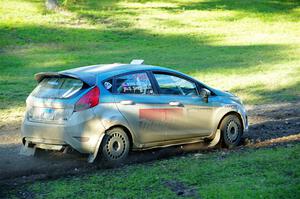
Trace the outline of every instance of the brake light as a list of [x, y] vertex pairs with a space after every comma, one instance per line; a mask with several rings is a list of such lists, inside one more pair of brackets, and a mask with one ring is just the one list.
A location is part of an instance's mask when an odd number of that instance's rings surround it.
[[75, 105], [74, 111], [80, 111], [88, 109], [93, 107], [97, 105], [98, 105], [99, 102], [100, 92], [99, 88], [97, 86], [95, 87], [79, 99]]

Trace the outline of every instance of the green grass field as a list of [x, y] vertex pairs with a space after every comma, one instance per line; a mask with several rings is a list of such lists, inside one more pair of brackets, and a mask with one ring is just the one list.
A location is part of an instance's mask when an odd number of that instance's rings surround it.
[[41, 181], [17, 187], [14, 189], [6, 191], [6, 196], [10, 198], [23, 196], [38, 198], [175, 198], [179, 195], [189, 198], [299, 198], [300, 192], [300, 172], [299, 161], [300, 144], [292, 145], [291, 144], [286, 147], [279, 147], [267, 149], [249, 149], [245, 151], [240, 151], [222, 152], [203, 154], [192, 154], [156, 161], [152, 163], [131, 165], [119, 169], [101, 170], [86, 175], [63, 178], [55, 180]]
[[300, 86], [300, 2], [295, 0], [284, 0], [280, 1], [270, 0], [235, 1], [225, 0], [175, 0], [165, 1], [155, 0], [151, 1], [137, 0], [120, 1], [76, 0], [65, 1], [60, 10], [56, 12], [49, 12], [44, 9], [43, 1], [27, 0], [0, 0], [0, 107], [1, 113], [0, 120], [9, 125], [20, 119], [24, 110], [26, 97], [36, 84], [33, 78], [34, 73], [42, 71], [54, 71], [81, 66], [102, 63], [111, 63], [118, 62], [127, 63], [134, 58], [142, 58], [149, 64], [165, 66], [187, 73], [212, 86], [233, 92], [240, 96], [246, 104], [260, 104], [299, 100]]
[[[130, 0], [124, 1], [110, 0], [65, 0], [58, 11], [54, 12], [45, 11], [43, 0], [0, 0], [0, 129], [4, 126], [19, 126], [25, 107], [25, 99], [35, 86], [34, 74], [41, 71], [57, 71], [80, 66], [104, 63], [128, 63], [135, 58], [144, 59], [147, 64], [166, 66], [188, 74], [212, 86], [233, 92], [242, 98], [245, 104], [259, 104], [300, 101], [300, 0], [250, 0], [246, 1], [218, 0], [170, 0], [166, 1], [154, 0]], [[151, 163], [131, 165], [119, 169], [102, 170], [86, 175], [32, 183], [8, 191], [8, 197], [22, 197], [20, 191], [38, 198], [175, 198], [176, 194], [174, 190], [182, 188], [189, 198], [296, 198], [300, 195], [299, 143], [291, 146], [257, 150], [235, 151], [228, 153], [221, 152], [198, 155], [192, 154], [162, 160]]]

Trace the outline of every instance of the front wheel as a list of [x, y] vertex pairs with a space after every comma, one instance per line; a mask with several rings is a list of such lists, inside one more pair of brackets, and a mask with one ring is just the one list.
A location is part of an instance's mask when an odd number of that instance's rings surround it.
[[222, 121], [220, 127], [223, 145], [225, 145], [225, 147], [232, 148], [236, 146], [240, 143], [243, 132], [243, 127], [241, 122], [239, 118], [235, 115], [227, 115]]
[[103, 140], [103, 141], [101, 145], [101, 153], [102, 151], [101, 157], [102, 161], [106, 166], [113, 167], [122, 164], [127, 157], [129, 152], [130, 144], [127, 134], [125, 133], [123, 129], [119, 128], [112, 128], [114, 129], [109, 130]]

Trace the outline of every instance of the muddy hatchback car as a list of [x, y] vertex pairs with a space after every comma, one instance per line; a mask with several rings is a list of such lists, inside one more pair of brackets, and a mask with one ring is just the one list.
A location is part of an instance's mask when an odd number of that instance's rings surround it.
[[113, 165], [121, 163], [127, 156], [130, 150], [140, 150], [199, 142], [206, 143], [209, 148], [221, 142], [225, 147], [233, 147], [238, 145], [244, 132], [248, 129], [247, 117], [245, 109], [240, 99], [229, 92], [224, 92], [210, 87], [199, 81], [187, 75], [171, 69], [156, 66], [144, 65], [138, 61], [134, 61], [130, 64], [115, 64], [87, 66], [59, 72], [43, 72], [35, 75], [38, 84], [26, 100], [27, 108], [22, 127], [22, 136], [23, 146], [20, 153], [27, 155], [33, 155], [36, 148], [51, 150], [61, 150], [70, 147], [82, 153], [89, 154], [88, 161], [93, 162], [97, 156], [105, 162]]

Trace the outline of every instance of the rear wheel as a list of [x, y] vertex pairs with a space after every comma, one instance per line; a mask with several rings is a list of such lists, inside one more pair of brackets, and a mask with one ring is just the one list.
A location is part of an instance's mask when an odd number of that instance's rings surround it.
[[225, 147], [232, 148], [239, 145], [243, 133], [243, 129], [242, 124], [239, 118], [235, 115], [227, 115], [222, 121], [220, 127], [222, 138], [223, 145], [225, 145]]
[[130, 146], [130, 143], [127, 135], [122, 128], [113, 128], [107, 132], [107, 134], [104, 138], [101, 146], [101, 150], [102, 154], [101, 155], [102, 163], [107, 166], [112, 167], [122, 164], [128, 155], [129, 150]]

